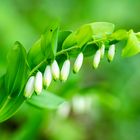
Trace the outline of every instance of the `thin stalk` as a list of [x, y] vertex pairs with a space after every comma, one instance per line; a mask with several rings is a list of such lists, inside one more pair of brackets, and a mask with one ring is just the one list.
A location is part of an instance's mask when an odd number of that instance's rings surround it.
[[[41, 61], [38, 65], [33, 68], [29, 74], [29, 78], [35, 71], [37, 71], [39, 67], [40, 67], [48, 61], [45, 59]], [[56, 53], [56, 56], [58, 56], [62, 54], [64, 54], [69, 51], [76, 48], [78, 46], [73, 46], [73, 47], [65, 49]]]

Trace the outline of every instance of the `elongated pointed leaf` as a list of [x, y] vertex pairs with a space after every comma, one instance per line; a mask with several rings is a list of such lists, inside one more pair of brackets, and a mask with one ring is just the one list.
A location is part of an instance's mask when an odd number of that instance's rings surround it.
[[128, 32], [126, 30], [122, 29], [115, 31], [111, 36], [111, 40], [113, 40], [120, 41], [128, 38]]
[[62, 49], [62, 45], [64, 41], [72, 32], [70, 31], [60, 31], [58, 35], [58, 44], [57, 51], [61, 51]]
[[132, 31], [134, 30], [130, 30], [129, 35], [128, 33], [128, 38], [127, 43], [122, 52], [122, 56], [127, 57], [135, 55], [140, 52], [140, 42], [138, 38], [134, 32]]
[[6, 75], [5, 77], [6, 93], [11, 96], [11, 95], [13, 96], [17, 96], [19, 91], [23, 88], [24, 85], [26, 80], [27, 80], [28, 70], [27, 62], [26, 59], [27, 59], [26, 56], [26, 52], [22, 45], [18, 42], [17, 41], [14, 45], [14, 46], [10, 52], [9, 51], [8, 58], [8, 63]]
[[92, 38], [92, 30], [90, 26], [91, 25], [85, 25], [81, 27], [77, 30], [69, 35], [64, 42], [62, 46], [63, 49], [69, 48], [73, 46], [77, 46], [75, 47], [80, 48]]
[[28, 103], [36, 107], [46, 109], [55, 109], [61, 104], [64, 102], [64, 99], [54, 94], [53, 94], [50, 92], [43, 90], [41, 94], [38, 96], [34, 95], [33, 97], [32, 95], [32, 98], [28, 100]]
[[46, 32], [41, 36], [41, 44], [42, 52], [43, 52], [46, 59], [53, 59], [55, 55], [57, 50], [58, 36], [58, 25], [52, 25], [52, 26], [48, 28]]
[[4, 74], [1, 78], [0, 76], [0, 108], [1, 108], [6, 97], [6, 96], [3, 95], [6, 94], [5, 85], [4, 84], [5, 76]]
[[41, 35], [40, 40], [39, 38], [37, 42], [35, 42], [35, 43], [31, 48], [29, 51], [28, 56], [28, 61], [31, 68], [31, 69], [33, 68], [40, 63], [45, 60], [50, 60], [54, 59], [57, 49], [58, 41], [58, 33], [59, 29], [58, 25], [51, 25], [51, 26], [47, 28], [45, 32]]
[[14, 46], [11, 50], [8, 55], [8, 63], [6, 75], [4, 77], [3, 89], [1, 93], [0, 91], [0, 122], [1, 122], [7, 119], [13, 115], [21, 105], [24, 101], [25, 99], [23, 96], [23, 90], [27, 79], [28, 73], [28, 68], [27, 63], [26, 52], [22, 45], [18, 42], [16, 42]]
[[81, 27], [77, 30], [69, 35], [66, 39], [63, 44], [63, 49], [72, 47], [73, 46], [78, 46], [76, 47], [80, 48], [88, 42], [93, 39], [98, 39], [103, 37], [107, 37], [106, 36], [111, 34], [114, 30], [114, 24], [106, 22], [96, 22], [92, 23], [86, 24]]
[[96, 44], [90, 44], [85, 46], [84, 45], [83, 52], [84, 56], [86, 57], [91, 56], [97, 51], [98, 47]]
[[89, 24], [92, 29], [92, 33], [94, 38], [96, 39], [97, 38], [101, 38], [107, 36], [105, 35], [109, 35], [113, 33], [115, 27], [114, 24], [106, 22], [95, 22], [90, 24]]
[[16, 97], [12, 97], [8, 96], [8, 97], [0, 110], [0, 122], [2, 122], [8, 119], [14, 115], [18, 110], [24, 102], [25, 100], [25, 98], [23, 96], [23, 91], [22, 93], [21, 91], [19, 96], [15, 98]]
[[42, 38], [38, 39], [30, 49], [28, 53], [28, 57], [27, 55], [29, 66], [30, 64], [30, 68], [32, 69], [42, 61], [46, 58], [45, 57], [43, 53], [42, 54], [41, 43], [41, 39]]

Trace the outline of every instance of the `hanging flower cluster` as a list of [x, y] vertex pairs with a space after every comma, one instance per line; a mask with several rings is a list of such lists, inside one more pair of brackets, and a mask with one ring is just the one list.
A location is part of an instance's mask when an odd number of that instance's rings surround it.
[[[55, 81], [59, 80], [64, 82], [68, 79], [71, 66], [74, 73], [78, 73], [82, 66], [84, 57], [88, 57], [94, 54], [93, 59], [92, 65], [94, 69], [98, 69], [101, 59], [106, 55], [109, 62], [111, 62], [115, 55], [115, 45], [123, 41], [122, 45], [120, 44], [123, 48], [121, 53], [123, 57], [128, 57], [133, 56], [140, 53], [140, 32], [135, 33], [132, 29], [128, 30], [123, 29], [115, 30], [115, 25], [111, 23], [105, 22], [93, 22], [82, 25], [74, 31], [60, 30], [59, 25], [56, 23], [51, 24], [41, 35], [39, 39], [35, 42], [27, 53], [26, 50], [22, 44], [17, 40], [9, 52], [7, 62], [7, 68], [6, 72], [0, 79], [1, 96], [0, 109], [0, 122], [4, 121], [12, 116], [26, 99], [32, 97], [33, 93], [37, 93], [38, 97], [34, 96], [31, 100], [28, 100], [30, 103], [42, 108], [42, 103], [40, 106], [36, 101], [35, 103], [36, 97], [40, 102], [47, 99], [52, 94], [43, 94], [47, 92], [42, 88], [48, 88], [53, 80]], [[71, 64], [69, 58], [76, 55], [77, 53], [77, 57], [75, 61], [73, 67]], [[62, 61], [63, 63], [62, 68], [58, 67]], [[59, 101], [58, 105], [62, 100], [56, 96]], [[45, 70], [42, 73], [42, 68]], [[4, 84], [6, 80], [7, 84]], [[25, 98], [22, 98], [24, 94]], [[48, 65], [45, 67], [46, 63]], [[46, 107], [47, 102], [44, 107]], [[41, 69], [41, 71], [38, 70]]]
[[[70, 71], [70, 60], [68, 59], [66, 60], [65, 60], [61, 69], [61, 71], [58, 64], [56, 60], [53, 61], [51, 65], [47, 65], [45, 69], [43, 76], [42, 74], [39, 70], [36, 74], [36, 76], [32, 76], [29, 78], [25, 87], [24, 96], [28, 98], [30, 98], [34, 92], [35, 91], [37, 95], [41, 94], [43, 87], [44, 86], [48, 88], [54, 78], [55, 81], [60, 80], [63, 82], [65, 82], [68, 78]], [[103, 44], [96, 52], [93, 58], [93, 68], [96, 69], [98, 68], [100, 61], [104, 56], [105, 52], [105, 45]], [[82, 66], [83, 62], [84, 56], [82, 52], [80, 52], [77, 57], [74, 63], [73, 67], [73, 71], [74, 73], [78, 73], [80, 70]], [[109, 62], [111, 62], [113, 60], [115, 53], [115, 46], [114, 44], [109, 47], [107, 57]]]

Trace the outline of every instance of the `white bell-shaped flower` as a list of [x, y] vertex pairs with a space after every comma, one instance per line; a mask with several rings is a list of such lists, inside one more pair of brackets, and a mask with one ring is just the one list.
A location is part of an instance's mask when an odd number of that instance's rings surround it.
[[49, 64], [48, 66], [46, 66], [44, 73], [43, 82], [44, 80], [44, 84], [46, 87], [50, 87], [49, 86], [52, 80], [52, 77], [51, 68]]
[[101, 53], [100, 50], [97, 50], [94, 56], [93, 61], [93, 66], [96, 70], [98, 68], [100, 61], [101, 57]]
[[79, 72], [79, 70], [80, 70], [83, 63], [83, 56], [84, 58], [82, 51], [77, 57], [74, 64], [73, 69], [74, 74], [75, 73]]
[[24, 95], [26, 98], [30, 98], [32, 95], [34, 91], [34, 82], [35, 78], [36, 77], [32, 76], [28, 79], [26, 86], [25, 85]]
[[66, 81], [69, 75], [70, 71], [70, 60], [65, 60], [65, 62], [64, 62], [61, 70], [60, 77], [61, 81]]
[[60, 75], [60, 70], [58, 64], [56, 60], [55, 59], [51, 65], [51, 69], [52, 75], [54, 80], [58, 80]]
[[115, 55], [115, 45], [114, 44], [110, 46], [108, 51], [108, 55], [107, 58], [108, 56], [108, 60], [110, 63], [113, 59]]
[[59, 115], [60, 117], [65, 119], [66, 118], [69, 116], [71, 109], [70, 103], [69, 102], [65, 102], [59, 106], [57, 110], [58, 117]]
[[42, 73], [39, 71], [38, 71], [35, 78], [35, 86], [34, 84], [35, 88], [35, 91], [38, 96], [42, 91], [43, 84]]
[[93, 99], [91, 97], [87, 96], [84, 97], [79, 95], [77, 95], [73, 97], [72, 102], [72, 108], [74, 113], [77, 114], [81, 114], [86, 113], [91, 111], [92, 107], [92, 101]]
[[105, 45], [103, 43], [100, 49], [101, 54], [101, 58], [103, 58], [105, 53]]
[[74, 113], [77, 114], [82, 114], [86, 112], [86, 101], [84, 97], [80, 96], [74, 96], [72, 100], [72, 108]]

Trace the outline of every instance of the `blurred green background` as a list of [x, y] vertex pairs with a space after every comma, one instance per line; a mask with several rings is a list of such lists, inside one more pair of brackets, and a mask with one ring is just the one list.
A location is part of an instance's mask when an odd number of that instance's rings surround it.
[[[23, 105], [19, 112], [9, 120], [0, 124], [0, 140], [81, 140], [140, 140], [140, 85], [139, 87], [140, 79], [140, 56], [138, 55], [131, 58], [121, 58], [121, 44], [118, 43], [116, 55], [114, 60], [110, 65], [104, 58], [98, 70], [93, 70], [91, 65], [92, 61], [92, 58], [85, 59], [82, 69], [78, 75], [71, 74], [68, 81], [64, 84], [57, 82], [52, 84], [49, 90], [61, 96], [64, 96], [68, 102], [60, 107], [58, 110], [40, 110], [32, 107], [27, 104]], [[6, 55], [9, 49], [13, 44], [17, 40], [21, 42], [27, 50], [28, 50], [44, 30], [47, 25], [54, 21], [59, 21], [62, 30], [73, 30], [83, 24], [91, 22], [102, 21], [111, 22], [115, 24], [116, 28], [134, 29], [135, 32], [140, 31], [140, 19], [139, 15], [140, 9], [140, 0], [60, 0], [7, 0], [3, 1], [1, 0], [0, 3], [0, 76], [5, 73], [6, 67]]]

